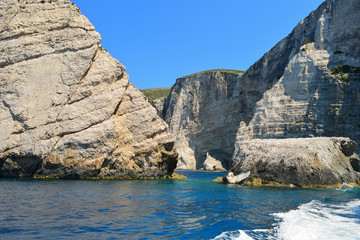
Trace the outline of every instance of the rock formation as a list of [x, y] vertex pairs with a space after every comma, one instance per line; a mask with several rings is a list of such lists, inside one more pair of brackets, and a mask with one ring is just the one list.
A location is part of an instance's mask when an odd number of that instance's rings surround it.
[[256, 139], [248, 141], [242, 141], [234, 155], [234, 163], [231, 171], [225, 179], [231, 183], [241, 183], [246, 185], [269, 184], [277, 184], [301, 186], [313, 186], [340, 185], [345, 182], [352, 183], [358, 183], [360, 175], [355, 172], [353, 167], [359, 164], [359, 159], [355, 152], [357, 143], [347, 138], [333, 138], [317, 137], [315, 138], [270, 139]]
[[157, 112], [145, 99], [142, 93], [130, 83], [124, 66], [102, 48], [100, 42], [101, 38], [89, 21], [83, 16], [75, 5], [67, 0], [0, 0], [0, 7], [0, 92], [0, 177], [15, 177], [19, 176], [32, 177], [89, 178], [142, 178], [159, 177], [171, 174], [176, 166], [177, 155], [173, 147], [173, 139], [169, 133], [167, 124], [157, 116]]
[[207, 171], [227, 171], [225, 170], [227, 169], [223, 168], [222, 163], [218, 160], [214, 158], [208, 153], [207, 152], [206, 158], [203, 164], [203, 169]]
[[159, 99], [155, 99], [149, 102], [153, 105], [151, 106], [155, 107], [157, 110], [157, 112], [160, 118], [164, 119], [163, 110], [164, 112], [164, 105], [166, 98], [157, 98]]
[[[252, 139], [330, 137], [348, 137], [360, 144], [360, 0], [327, 0], [295, 27], [293, 31], [247, 70], [243, 75], [229, 77], [230, 73], [222, 73], [216, 72], [199, 74], [179, 79], [174, 86], [164, 108], [165, 117], [170, 126], [171, 131], [175, 135], [180, 157], [178, 167], [192, 169], [201, 168], [207, 152], [216, 151], [228, 154], [227, 160], [231, 159], [230, 155], [237, 154], [243, 143]], [[235, 139], [233, 133], [237, 132]]]
[[[236, 134], [240, 120], [245, 112], [241, 109], [246, 109], [248, 105], [254, 105], [255, 99], [260, 98], [256, 89], [253, 93], [251, 90], [240, 91], [242, 85], [247, 84], [240, 79], [243, 74], [226, 71], [215, 70], [200, 73], [178, 79], [172, 88], [170, 94], [165, 103], [163, 112], [166, 120], [169, 124], [171, 132], [176, 138], [176, 147], [179, 153], [178, 169], [201, 169], [208, 153], [214, 158], [222, 162], [222, 167], [228, 169], [231, 165], [231, 156], [234, 150], [234, 145]], [[241, 99], [242, 95], [248, 96]]]
[[253, 117], [249, 123], [242, 123], [238, 133], [238, 143], [245, 139], [262, 138], [279, 138], [325, 136], [343, 136], [348, 137], [360, 143], [360, 24], [360, 0], [347, 0], [341, 1], [329, 0], [309, 16], [312, 27], [310, 36], [304, 37], [302, 32], [309, 28], [306, 21], [302, 21], [295, 29], [293, 33], [302, 41], [302, 46], [294, 47], [293, 52], [289, 57], [287, 65], [282, 76], [272, 88], [265, 92], [263, 98], [255, 105]]
[[[325, 185], [340, 184], [344, 182], [358, 182], [359, 161], [356, 155], [352, 155], [356, 148], [356, 144], [344, 139], [288, 139], [296, 138], [324, 136], [331, 137], [348, 137], [360, 143], [360, 27], [360, 0], [328, 0], [298, 25], [290, 35], [278, 44], [288, 43], [291, 36], [301, 40], [301, 46], [294, 45], [283, 74], [275, 84], [265, 92], [262, 98], [255, 106], [253, 116], [250, 122], [241, 121], [235, 145], [233, 168], [237, 174], [244, 174], [250, 172], [250, 182], [256, 179], [262, 182], [274, 182], [287, 184], [310, 185]], [[287, 138], [282, 141], [270, 138]], [[350, 151], [345, 145], [352, 146]], [[306, 37], [305, 32], [309, 33]]]

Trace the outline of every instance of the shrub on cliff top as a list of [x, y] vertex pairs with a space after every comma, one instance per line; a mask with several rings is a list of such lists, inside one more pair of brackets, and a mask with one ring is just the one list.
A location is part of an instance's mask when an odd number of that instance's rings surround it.
[[168, 96], [170, 93], [171, 88], [151, 88], [149, 89], [143, 89], [141, 90], [143, 93], [147, 98], [150, 101], [161, 98], [169, 97]]

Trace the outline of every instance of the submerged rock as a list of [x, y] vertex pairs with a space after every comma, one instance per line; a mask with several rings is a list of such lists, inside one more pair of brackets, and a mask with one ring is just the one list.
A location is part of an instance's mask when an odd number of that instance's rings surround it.
[[158, 116], [156, 111], [145, 99], [142, 93], [130, 83], [124, 66], [103, 49], [100, 43], [101, 38], [89, 21], [72, 2], [65, 0], [1, 0], [0, 5], [0, 21], [2, 25], [0, 36], [0, 121], [1, 128], [0, 141], [0, 177], [34, 177], [79, 178], [150, 178], [171, 175], [177, 163], [177, 154], [174, 148], [174, 141], [168, 130], [167, 124]]
[[353, 159], [360, 160], [354, 151], [349, 152], [347, 146], [357, 144], [348, 138], [299, 138], [297, 139], [256, 139], [242, 142], [234, 155], [234, 164], [230, 171], [236, 176], [240, 176], [246, 174], [246, 177], [227, 177], [228, 182], [252, 185], [260, 185], [269, 183], [274, 185], [279, 184], [288, 185], [292, 184], [298, 186], [316, 186], [337, 185], [345, 183], [358, 183], [359, 177], [349, 162]]

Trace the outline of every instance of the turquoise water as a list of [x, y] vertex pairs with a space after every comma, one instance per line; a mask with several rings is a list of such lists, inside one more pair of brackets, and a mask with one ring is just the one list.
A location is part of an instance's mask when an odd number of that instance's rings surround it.
[[36, 180], [0, 179], [0, 239], [360, 239], [360, 191], [356, 188], [346, 187], [342, 190], [324, 189], [302, 189], [255, 187], [245, 187], [234, 185], [226, 185], [210, 182], [222, 173], [183, 172], [190, 178], [186, 180], [156, 180], [140, 181]]

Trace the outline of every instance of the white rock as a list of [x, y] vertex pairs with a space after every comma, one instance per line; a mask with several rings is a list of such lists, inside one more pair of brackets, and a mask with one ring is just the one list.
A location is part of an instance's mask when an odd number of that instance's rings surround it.
[[221, 161], [218, 160], [214, 158], [208, 153], [207, 154], [206, 159], [203, 164], [204, 170], [213, 171], [226, 171], [226, 170], [222, 165]]
[[250, 171], [242, 173], [241, 173], [237, 175], [236, 176], [233, 172], [229, 172], [226, 177], [226, 181], [231, 184], [236, 184], [240, 183], [245, 180], [250, 176]]

